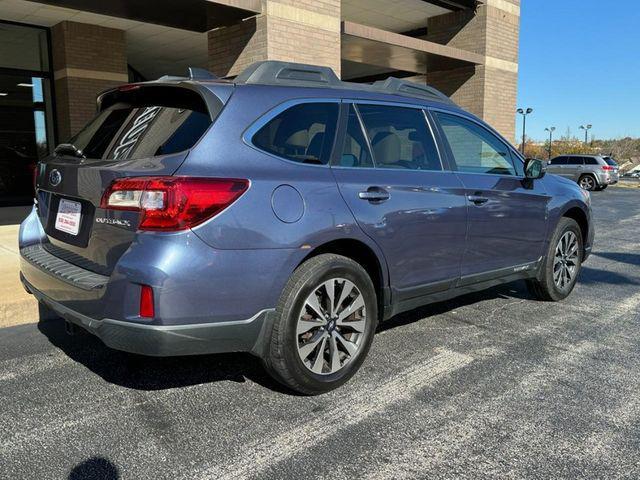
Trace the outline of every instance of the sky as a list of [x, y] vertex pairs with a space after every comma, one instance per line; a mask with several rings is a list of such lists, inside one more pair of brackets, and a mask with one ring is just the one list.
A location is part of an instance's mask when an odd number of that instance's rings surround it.
[[[538, 140], [548, 139], [545, 127], [556, 126], [556, 136], [565, 135], [570, 127], [572, 135], [583, 138], [584, 133], [578, 126], [585, 124], [593, 124], [591, 132], [595, 138], [606, 139], [629, 136], [640, 137], [640, 0], [523, 0], [521, 6], [520, 64], [518, 92], [518, 107], [532, 107], [535, 111], [527, 117], [526, 136]], [[522, 135], [522, 117], [517, 115], [517, 134]]]

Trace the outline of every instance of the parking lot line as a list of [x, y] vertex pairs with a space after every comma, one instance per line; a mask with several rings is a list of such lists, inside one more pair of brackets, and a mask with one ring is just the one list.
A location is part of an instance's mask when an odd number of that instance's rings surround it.
[[363, 392], [359, 390], [346, 395], [339, 395], [330, 402], [336, 407], [324, 410], [321, 414], [303, 424], [277, 435], [273, 440], [266, 442], [262, 439], [244, 446], [235, 459], [209, 467], [199, 475], [188, 476], [191, 478], [209, 479], [230, 478], [245, 478], [256, 475], [318, 444], [341, 430], [351, 427], [384, 410], [395, 404], [409, 399], [423, 388], [434, 383], [441, 378], [454, 372], [468, 365], [473, 361], [473, 357], [448, 350], [443, 350], [435, 356], [427, 361], [405, 371], [371, 391]]

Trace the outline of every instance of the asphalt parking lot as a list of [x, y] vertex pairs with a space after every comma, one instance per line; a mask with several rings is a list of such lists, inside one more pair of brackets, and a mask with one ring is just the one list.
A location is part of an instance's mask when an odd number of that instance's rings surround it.
[[0, 329], [0, 478], [134, 478], [139, 479], [298, 478], [640, 478], [640, 190], [613, 188], [593, 194], [597, 233], [595, 247], [572, 297], [559, 304], [541, 303], [530, 299], [522, 282], [434, 305], [398, 317], [381, 327], [364, 367], [347, 386], [316, 398], [296, 397], [272, 382], [255, 359], [241, 354], [169, 359], [143, 358], [112, 351], [88, 334], [67, 337], [62, 322], [55, 320]]

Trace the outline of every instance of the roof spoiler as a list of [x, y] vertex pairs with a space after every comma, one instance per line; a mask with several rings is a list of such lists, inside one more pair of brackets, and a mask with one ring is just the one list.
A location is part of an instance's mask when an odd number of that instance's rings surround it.
[[160, 77], [155, 81], [159, 82], [174, 81], [180, 81], [195, 80], [199, 81], [208, 80], [217, 80], [220, 78], [208, 70], [202, 68], [192, 67], [188, 67], [189, 76], [186, 77], [167, 75]]

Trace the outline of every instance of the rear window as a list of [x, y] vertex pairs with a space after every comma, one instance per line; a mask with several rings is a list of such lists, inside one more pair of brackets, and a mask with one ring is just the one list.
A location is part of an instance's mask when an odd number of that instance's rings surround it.
[[[102, 111], [79, 133], [69, 141], [85, 154], [87, 158], [120, 160], [152, 157], [180, 152], [192, 148], [210, 126], [212, 120], [204, 100], [196, 93], [190, 90], [167, 87], [151, 87], [132, 92], [118, 92], [110, 99], [110, 105]], [[221, 103], [217, 110], [221, 110]]]
[[267, 152], [295, 162], [314, 164], [325, 164], [329, 162], [335, 134], [339, 107], [338, 103], [304, 103], [293, 106], [274, 117], [253, 136], [252, 141], [255, 146]]
[[603, 157], [606, 163], [610, 166], [618, 166], [617, 162], [616, 162], [610, 157]]
[[558, 157], [550, 161], [551, 166], [552, 165], [566, 165], [567, 163], [567, 157]]

